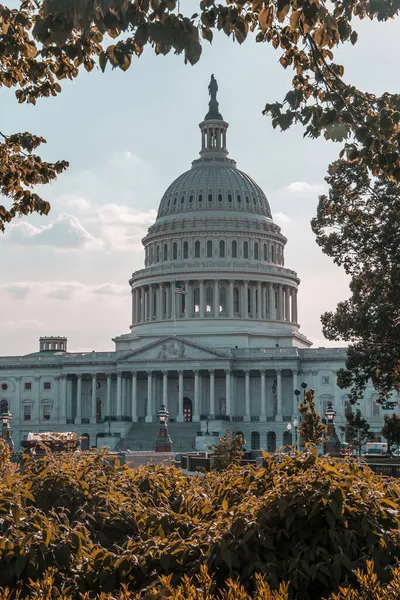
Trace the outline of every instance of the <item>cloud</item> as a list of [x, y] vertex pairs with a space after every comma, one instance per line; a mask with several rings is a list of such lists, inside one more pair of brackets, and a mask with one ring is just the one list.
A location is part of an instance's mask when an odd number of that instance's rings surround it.
[[71, 207], [70, 208], [81, 213], [87, 213], [92, 207], [90, 202], [87, 198], [82, 195], [76, 194], [63, 194], [58, 197], [52, 204], [52, 208], [58, 208], [58, 205]]
[[294, 193], [322, 193], [326, 187], [322, 184], [311, 184], [305, 181], [295, 181], [290, 183], [287, 187], [287, 191]]
[[286, 224], [292, 223], [293, 221], [289, 216], [282, 212], [278, 212], [273, 215], [273, 219], [276, 221]]
[[95, 285], [84, 284], [76, 281], [52, 281], [48, 282], [17, 282], [7, 283], [0, 285], [0, 292], [8, 293], [13, 298], [17, 300], [25, 300], [30, 294], [59, 300], [71, 300], [72, 298], [85, 297], [101, 294], [112, 296], [120, 296], [124, 294], [128, 296], [129, 292], [128, 286], [117, 285], [113, 282], [109, 282]]
[[4, 330], [16, 330], [37, 329], [43, 327], [43, 322], [36, 319], [22, 319], [20, 320], [8, 320], [2, 323], [0, 321], [0, 329]]
[[144, 212], [136, 211], [127, 205], [111, 203], [103, 206], [98, 209], [92, 220], [99, 228], [99, 234], [106, 246], [113, 250], [124, 251], [131, 250], [136, 246], [142, 250], [141, 241], [145, 234], [149, 226], [153, 224], [156, 218], [157, 214], [155, 210], [143, 211]]
[[91, 250], [98, 250], [102, 248], [103, 244], [102, 240], [94, 236], [84, 227], [76, 216], [66, 213], [61, 213], [57, 218], [47, 225], [36, 226], [26, 221], [18, 222], [10, 226], [4, 239], [5, 242], [26, 247], [28, 245], [47, 247], [52, 247], [60, 251], [66, 251], [82, 249]]

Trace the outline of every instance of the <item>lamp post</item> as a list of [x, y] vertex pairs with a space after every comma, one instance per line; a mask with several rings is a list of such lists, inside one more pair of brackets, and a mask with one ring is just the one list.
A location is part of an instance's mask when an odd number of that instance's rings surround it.
[[336, 414], [336, 411], [333, 406], [332, 402], [328, 401], [325, 413], [327, 428], [326, 436], [324, 443], [324, 453], [340, 456], [340, 441], [335, 429], [334, 418]]
[[6, 413], [2, 413], [0, 417], [2, 426], [1, 436], [5, 441], [5, 442], [9, 447], [11, 452], [14, 452], [14, 444], [11, 435], [10, 423], [13, 417], [11, 413], [7, 411]]
[[293, 427], [294, 428], [295, 438], [295, 443], [297, 446], [297, 429], [299, 425], [299, 422], [297, 418], [295, 418], [292, 423], [289, 422], [286, 427], [287, 430], [290, 434]]
[[169, 413], [164, 404], [162, 404], [160, 409], [157, 413], [157, 417], [159, 418], [160, 429], [155, 444], [155, 452], [172, 452], [172, 441], [169, 435], [168, 430], [167, 424]]
[[209, 432], [209, 418], [207, 415], [206, 422], [206, 429], [205, 436], [209, 436], [210, 435]]

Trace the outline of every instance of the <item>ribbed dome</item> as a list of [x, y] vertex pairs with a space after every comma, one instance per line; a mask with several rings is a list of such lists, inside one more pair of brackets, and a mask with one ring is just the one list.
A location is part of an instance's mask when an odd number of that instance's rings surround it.
[[181, 175], [169, 186], [162, 199], [160, 204], [157, 218], [190, 211], [225, 211], [229, 210], [243, 212], [250, 212], [272, 218], [270, 207], [267, 198], [256, 182], [246, 174], [228, 163], [220, 161], [211, 165], [199, 164]]

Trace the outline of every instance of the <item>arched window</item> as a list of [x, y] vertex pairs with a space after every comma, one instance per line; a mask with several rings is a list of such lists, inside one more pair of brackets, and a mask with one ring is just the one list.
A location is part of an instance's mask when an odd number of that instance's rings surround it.
[[159, 262], [160, 262], [160, 247], [161, 246], [157, 245], [156, 250], [156, 261]]
[[194, 257], [196, 258], [200, 258], [200, 241], [196, 240], [198, 241], [195, 241], [195, 250]]
[[243, 258], [248, 259], [249, 255], [248, 243], [246, 240], [243, 244]]
[[188, 243], [186, 240], [183, 244], [183, 258], [186, 259], [188, 258]]
[[254, 259], [257, 260], [259, 259], [259, 246], [258, 242], [255, 242], [254, 245]]
[[238, 314], [240, 310], [239, 299], [239, 290], [236, 286], [233, 290], [233, 309], [235, 314]]
[[268, 258], [267, 244], [264, 243], [263, 248], [264, 257], [263, 257], [265, 262], [266, 260], [267, 262]]
[[211, 287], [207, 287], [206, 292], [206, 311], [207, 313], [211, 313], [213, 309], [213, 288]]
[[213, 253], [212, 240], [208, 240], [207, 243], [207, 258], [212, 258]]
[[220, 240], [219, 245], [219, 253], [220, 257], [225, 257], [225, 242], [226, 241]]
[[193, 302], [193, 313], [199, 313], [200, 309], [200, 290], [197, 286], [195, 289], [194, 287]]
[[173, 203], [174, 207], [175, 205], [176, 207], [177, 199], [175, 196]]
[[271, 247], [271, 260], [274, 264], [275, 262], [275, 247], [273, 244]]
[[0, 403], [0, 414], [8, 413], [9, 411], [9, 404], [7, 400], [6, 399], [2, 399]]
[[183, 195], [181, 198], [181, 204], [183, 204], [185, 199], [185, 198]]
[[231, 203], [232, 201], [232, 195], [230, 194], [228, 194], [228, 202]]
[[251, 296], [252, 296], [250, 287], [249, 286], [247, 293], [247, 314], [252, 313], [252, 304], [251, 300], [252, 300]]
[[212, 203], [210, 202], [212, 202], [213, 198], [212, 194], [208, 194], [208, 202]]
[[232, 258], [237, 258], [237, 241], [233, 240], [235, 241], [232, 241], [232, 251], [231, 249]]
[[165, 242], [163, 250], [163, 260], [166, 261], [168, 260], [168, 246]]
[[237, 195], [237, 201], [240, 205], [241, 201], [241, 196], [239, 195]]
[[172, 250], [173, 250], [172, 254], [173, 254], [172, 258], [173, 260], [177, 260], [177, 243], [175, 242], [174, 241], [173, 246]]
[[219, 290], [219, 304], [220, 304], [219, 308], [219, 312], [222, 313], [226, 313], [227, 311], [227, 303], [226, 299], [227, 297], [226, 290], [225, 286], [221, 286]]
[[218, 194], [218, 201], [221, 202], [222, 202], [222, 201], [223, 197], [222, 199], [222, 194]]
[[198, 202], [201, 203], [203, 199], [202, 196], [202, 194], [199, 194], [198, 198]]
[[192, 203], [193, 201], [193, 195], [190, 195], [189, 199], [189, 203]]

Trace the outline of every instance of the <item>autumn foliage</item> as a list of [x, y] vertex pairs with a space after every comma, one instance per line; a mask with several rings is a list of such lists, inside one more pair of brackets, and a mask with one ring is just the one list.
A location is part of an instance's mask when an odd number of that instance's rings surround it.
[[400, 551], [398, 504], [400, 487], [397, 483], [381, 478], [357, 462], [339, 461], [308, 451], [287, 455], [265, 456], [265, 468], [235, 466], [225, 471], [189, 477], [175, 467], [157, 466], [129, 469], [105, 453], [49, 454], [40, 459], [27, 458], [17, 473], [5, 475], [0, 481], [0, 566], [2, 593], [1, 600], [19, 598], [61, 598], [75, 600], [84, 598], [213, 599], [301, 600], [327, 598], [346, 584], [356, 584], [355, 569], [365, 569], [369, 560], [373, 560], [377, 578], [386, 584]]

